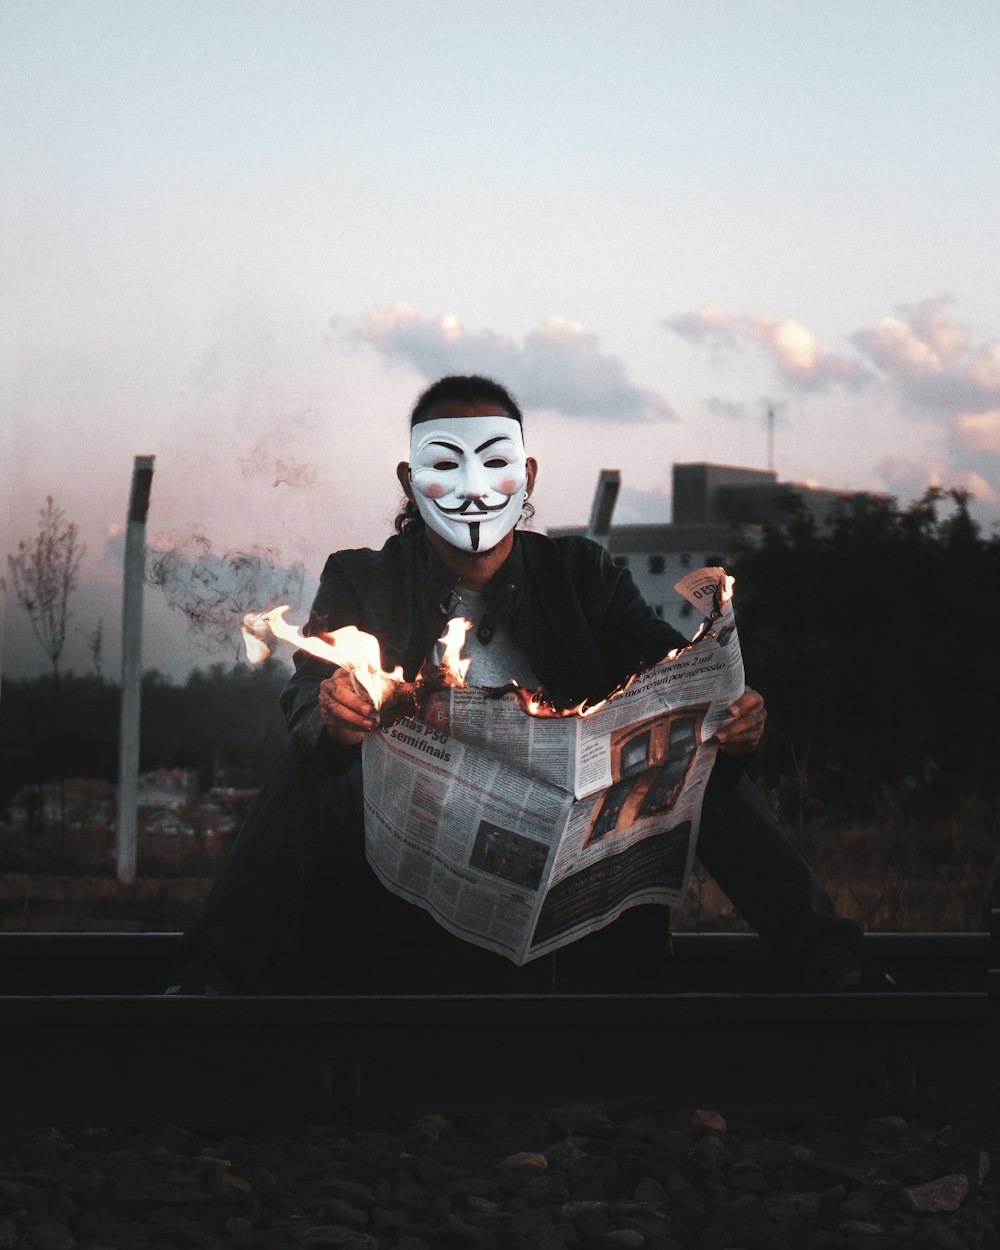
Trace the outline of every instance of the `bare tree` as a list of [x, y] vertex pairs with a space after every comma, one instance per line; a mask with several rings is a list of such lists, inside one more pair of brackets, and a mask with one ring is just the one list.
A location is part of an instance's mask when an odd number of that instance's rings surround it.
[[[40, 509], [38, 533], [33, 540], [22, 540], [15, 555], [8, 555], [10, 579], [18, 599], [29, 615], [34, 633], [50, 662], [53, 675], [53, 694], [56, 722], [60, 715], [60, 661], [65, 644], [70, 613], [69, 602], [72, 591], [76, 588], [79, 569], [85, 549], [79, 541], [79, 531], [76, 523], [67, 523], [63, 510], [56, 507], [52, 497], [48, 495], [45, 508]], [[66, 825], [65, 778], [59, 768], [60, 823], [59, 828], [60, 848]]]
[[103, 683], [103, 658], [104, 654], [103, 635], [103, 618], [99, 618], [96, 626], [93, 631], [86, 635], [88, 653], [91, 659], [96, 678], [99, 684]]
[[12, 585], [19, 601], [28, 613], [35, 635], [51, 664], [56, 694], [58, 700], [61, 656], [66, 642], [70, 595], [76, 587], [79, 568], [85, 549], [80, 543], [78, 525], [67, 522], [63, 510], [55, 506], [53, 498], [48, 495], [45, 508], [40, 509], [38, 533], [33, 540], [22, 540], [15, 555], [7, 556]]

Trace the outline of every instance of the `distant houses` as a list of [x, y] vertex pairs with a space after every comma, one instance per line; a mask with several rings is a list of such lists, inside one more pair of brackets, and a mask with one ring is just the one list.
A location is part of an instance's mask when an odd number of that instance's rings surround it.
[[679, 631], [690, 637], [696, 625], [694, 609], [675, 594], [673, 587], [687, 572], [705, 566], [728, 565], [735, 533], [787, 522], [795, 508], [804, 507], [821, 528], [826, 527], [839, 509], [861, 509], [880, 496], [870, 492], [837, 490], [778, 480], [775, 471], [699, 462], [673, 464], [672, 522], [613, 525], [612, 519], [621, 481], [619, 470], [601, 470], [588, 525], [548, 529], [550, 536], [581, 534], [594, 538], [606, 548], [616, 562], [628, 568], [644, 598]]
[[[199, 794], [197, 773], [190, 769], [159, 769], [140, 775], [138, 790], [138, 826], [141, 833], [171, 837], [201, 837], [232, 832], [249, 791], [218, 787]], [[116, 787], [111, 783], [93, 778], [71, 778], [63, 782], [53, 781], [23, 787], [9, 801], [5, 826], [13, 832], [31, 832], [59, 828], [64, 819], [66, 834], [83, 833], [105, 834], [114, 831], [116, 819]]]

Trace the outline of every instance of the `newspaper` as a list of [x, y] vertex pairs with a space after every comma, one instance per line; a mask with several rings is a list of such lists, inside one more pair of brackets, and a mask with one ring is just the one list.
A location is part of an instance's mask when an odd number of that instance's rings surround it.
[[447, 687], [428, 701], [419, 720], [405, 719], [365, 738], [363, 752], [366, 854], [385, 887], [423, 908], [453, 934], [524, 964], [606, 925], [632, 905], [650, 902], [676, 904], [683, 895], [694, 858], [703, 793], [716, 756], [714, 733], [728, 718], [728, 708], [744, 689], [743, 663], [725, 570], [704, 567], [681, 579], [675, 589], [707, 618], [692, 642], [642, 673], [592, 711], [563, 717], [530, 715], [517, 695], [473, 687]]

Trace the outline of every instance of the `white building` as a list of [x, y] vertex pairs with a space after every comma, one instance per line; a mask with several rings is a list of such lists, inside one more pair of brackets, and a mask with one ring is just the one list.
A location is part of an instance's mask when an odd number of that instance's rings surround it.
[[821, 527], [828, 525], [837, 508], [860, 508], [875, 497], [869, 492], [842, 491], [778, 481], [775, 471], [696, 462], [673, 464], [672, 522], [668, 523], [611, 525], [620, 482], [619, 470], [601, 470], [589, 525], [548, 529], [550, 536], [584, 534], [603, 544], [618, 564], [628, 567], [642, 596], [681, 633], [690, 638], [700, 621], [694, 609], [677, 595], [673, 587], [687, 572], [704, 566], [727, 565], [735, 529], [782, 523], [797, 504], [802, 503]]

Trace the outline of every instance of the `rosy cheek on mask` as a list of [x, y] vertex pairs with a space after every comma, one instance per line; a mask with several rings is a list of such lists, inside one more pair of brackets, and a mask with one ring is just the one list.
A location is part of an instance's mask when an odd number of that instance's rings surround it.
[[446, 493], [444, 486], [439, 483], [429, 483], [421, 492], [430, 498], [435, 499], [442, 497]]
[[513, 495], [517, 491], [518, 484], [516, 480], [512, 478], [508, 478], [500, 482], [497, 488], [499, 492], [509, 496]]

